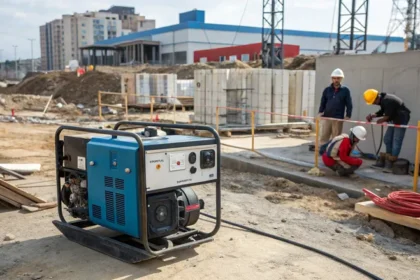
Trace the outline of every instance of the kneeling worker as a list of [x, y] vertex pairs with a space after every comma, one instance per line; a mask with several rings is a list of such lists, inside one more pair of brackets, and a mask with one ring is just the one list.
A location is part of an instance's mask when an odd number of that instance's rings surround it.
[[[400, 98], [393, 94], [381, 93], [374, 89], [369, 89], [364, 92], [364, 99], [369, 106], [374, 104], [380, 106], [380, 110], [374, 114], [369, 114], [366, 118], [369, 123], [375, 118], [381, 117], [377, 122], [378, 124], [386, 122], [398, 125], [407, 125], [410, 120], [410, 110], [406, 107], [404, 103]], [[403, 141], [405, 136], [406, 128], [392, 127], [388, 127], [384, 137], [384, 143], [386, 147], [386, 154], [381, 153], [380, 157], [377, 162], [373, 167], [380, 168], [384, 168], [384, 172], [392, 172], [393, 163], [397, 160], [401, 150]]]
[[323, 161], [325, 165], [334, 171], [340, 176], [345, 176], [353, 174], [363, 163], [361, 159], [352, 157], [349, 155], [355, 146], [359, 141], [365, 141], [367, 132], [365, 128], [361, 126], [357, 126], [350, 129], [350, 136], [344, 133], [332, 139], [327, 146], [325, 151], [322, 156]]

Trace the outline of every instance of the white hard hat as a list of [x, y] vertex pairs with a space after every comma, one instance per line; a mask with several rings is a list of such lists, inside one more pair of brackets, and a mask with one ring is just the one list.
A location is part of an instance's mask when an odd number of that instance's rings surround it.
[[343, 71], [339, 68], [335, 69], [331, 74], [331, 77], [339, 77], [344, 78], [344, 74]]
[[362, 141], [366, 140], [366, 136], [367, 132], [365, 128], [362, 126], [357, 126], [350, 129], [350, 130], [354, 135], [356, 137], [360, 140]]

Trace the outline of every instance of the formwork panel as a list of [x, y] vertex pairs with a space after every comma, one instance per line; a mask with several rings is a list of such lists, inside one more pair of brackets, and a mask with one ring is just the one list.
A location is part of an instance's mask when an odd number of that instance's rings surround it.
[[274, 115], [272, 115], [272, 123], [287, 123], [288, 119], [287, 115], [288, 113], [288, 103], [289, 75], [288, 70], [275, 70], [273, 79], [274, 85], [273, 106], [274, 104]]
[[308, 116], [314, 117], [315, 111], [315, 71], [309, 70], [307, 70], [302, 72], [302, 83], [301, 81], [302, 89], [302, 110], [300, 115], [306, 114]]

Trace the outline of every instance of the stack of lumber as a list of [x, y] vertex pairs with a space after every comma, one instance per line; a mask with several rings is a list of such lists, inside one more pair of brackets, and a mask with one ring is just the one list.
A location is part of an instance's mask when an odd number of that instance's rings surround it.
[[48, 203], [41, 199], [18, 188], [9, 182], [0, 179], [0, 201], [5, 202], [15, 207], [23, 209], [30, 212], [39, 211], [45, 209], [56, 207], [56, 202]]

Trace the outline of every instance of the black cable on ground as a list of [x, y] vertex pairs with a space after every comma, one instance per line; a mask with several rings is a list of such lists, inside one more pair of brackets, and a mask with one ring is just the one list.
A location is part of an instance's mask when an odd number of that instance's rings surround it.
[[[383, 279], [365, 270], [342, 259], [329, 253], [323, 251], [310, 246], [293, 241], [282, 237], [271, 234], [258, 230], [239, 224], [222, 219], [222, 222], [236, 227], [244, 229], [254, 233], [280, 241], [281, 241], [300, 247], [327, 257], [349, 267], [359, 272], [372, 279], [379, 280]], [[202, 215], [213, 219], [217, 218], [213, 216], [205, 213], [199, 213]]]

